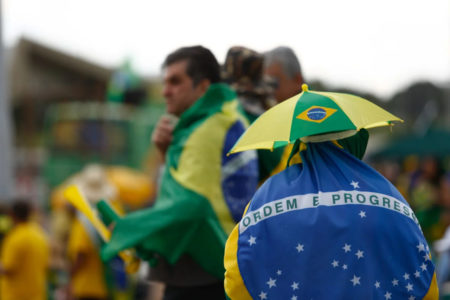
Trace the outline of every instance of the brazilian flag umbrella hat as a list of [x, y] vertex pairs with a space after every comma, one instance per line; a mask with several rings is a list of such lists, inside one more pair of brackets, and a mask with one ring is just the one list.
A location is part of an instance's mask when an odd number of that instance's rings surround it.
[[309, 91], [307, 85], [303, 84], [301, 93], [275, 106], [260, 116], [245, 132], [231, 150], [229, 154], [252, 149], [271, 149], [293, 143], [298, 139], [304, 142], [319, 142], [340, 139], [351, 136], [360, 130], [384, 126], [392, 126], [394, 122], [404, 122], [402, 120], [369, 101], [355, 95], [340, 93]]

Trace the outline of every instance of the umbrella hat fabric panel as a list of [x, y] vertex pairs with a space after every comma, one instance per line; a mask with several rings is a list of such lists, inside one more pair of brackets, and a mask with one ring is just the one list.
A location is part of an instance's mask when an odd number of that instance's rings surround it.
[[296, 139], [311, 139], [306, 141], [322, 141], [338, 139], [353, 135], [362, 128], [367, 129], [383, 126], [389, 126], [396, 122], [402, 122], [402, 120], [367, 100], [360, 97], [348, 94], [323, 92], [309, 91], [306, 85], [302, 85], [303, 92], [275, 106], [263, 114], [248, 128], [230, 152], [234, 153], [251, 149], [273, 149], [290, 143], [294, 143]]

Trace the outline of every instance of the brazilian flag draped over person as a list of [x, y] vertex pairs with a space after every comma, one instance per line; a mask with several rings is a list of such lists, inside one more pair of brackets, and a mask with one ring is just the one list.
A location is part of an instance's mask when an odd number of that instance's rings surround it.
[[245, 129], [246, 125], [238, 111], [234, 93], [225, 84], [213, 84], [204, 95], [182, 114], [173, 132], [173, 139], [166, 155], [166, 163], [156, 204], [150, 208], [132, 213], [117, 221], [110, 241], [102, 250], [102, 257], [107, 260], [123, 249], [135, 247], [141, 257], [152, 262], [157, 254], [165, 258], [169, 263], [175, 264], [182, 254], [188, 254], [209, 273], [219, 278], [224, 277], [223, 256], [225, 244], [228, 235], [242, 215], [245, 207], [256, 190], [258, 179], [258, 165], [255, 151], [230, 156], [226, 155]]
[[330, 142], [302, 144], [300, 154], [302, 163], [293, 165], [267, 180], [255, 194], [239, 224], [234, 228], [227, 242], [225, 256], [225, 291], [231, 300], [271, 299], [438, 299], [435, 270], [426, 241], [412, 209], [392, 184], [376, 171], [345, 150]]

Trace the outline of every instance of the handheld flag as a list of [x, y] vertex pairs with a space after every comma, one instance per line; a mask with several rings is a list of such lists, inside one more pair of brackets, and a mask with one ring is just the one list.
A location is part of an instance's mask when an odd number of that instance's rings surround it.
[[[89, 204], [84, 197], [79, 189], [76, 185], [71, 185], [64, 190], [64, 195], [73, 206], [82, 213], [83, 213], [100, 235], [105, 242], [109, 241], [111, 234], [107, 227], [103, 223], [94, 212]], [[123, 251], [118, 254], [124, 260], [126, 267], [126, 271], [129, 273], [134, 273], [138, 270], [140, 262], [138, 258], [128, 251]]]

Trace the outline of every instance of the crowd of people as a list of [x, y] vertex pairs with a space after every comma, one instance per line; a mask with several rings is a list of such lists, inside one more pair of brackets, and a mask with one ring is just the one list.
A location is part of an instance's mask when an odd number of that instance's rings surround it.
[[[3, 240], [0, 263], [0, 299], [9, 300], [34, 299], [162, 299], [166, 300], [189, 299], [225, 299], [224, 278], [224, 255], [227, 238], [249, 208], [248, 203], [262, 184], [285, 169], [287, 165], [302, 161], [300, 156], [292, 156], [294, 145], [288, 145], [271, 150], [252, 150], [231, 155], [227, 155], [249, 125], [270, 108], [300, 93], [305, 80], [300, 64], [293, 50], [287, 47], [279, 47], [263, 53], [244, 47], [230, 47], [222, 67], [209, 49], [199, 46], [181, 48], [169, 54], [163, 63], [163, 95], [167, 104], [166, 113], [159, 121], [151, 137], [161, 158], [162, 164], [155, 203], [149, 207], [126, 214], [111, 224], [111, 240], [105, 243], [84, 216], [63, 202], [52, 206], [52, 225], [46, 234], [31, 217], [32, 207], [25, 201], [14, 201], [11, 211], [13, 225]], [[414, 210], [431, 249], [434, 242], [442, 238], [450, 222], [450, 180], [436, 160], [428, 158], [413, 166], [406, 159], [403, 172], [392, 169], [392, 165], [377, 166], [381, 173], [395, 185]], [[117, 256], [120, 252], [130, 248], [151, 266], [144, 280], [161, 283], [141, 290], [142, 276], [126, 274], [126, 266]], [[94, 207], [101, 199], [114, 199], [114, 190], [106, 188], [94, 195], [85, 195]], [[449, 266], [443, 266], [438, 282], [444, 284]], [[266, 299], [267, 293], [261, 291], [258, 299]], [[450, 248], [441, 247], [441, 253], [449, 252]], [[270, 278], [269, 288], [276, 283]], [[120, 212], [120, 204], [112, 203]], [[250, 246], [257, 241], [250, 239]]]

